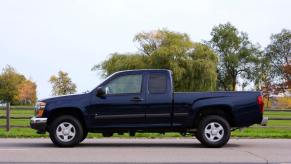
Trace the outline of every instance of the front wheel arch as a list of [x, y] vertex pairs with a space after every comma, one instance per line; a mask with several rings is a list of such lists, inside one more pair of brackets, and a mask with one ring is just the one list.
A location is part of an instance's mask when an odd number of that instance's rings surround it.
[[82, 113], [81, 109], [73, 107], [65, 107], [61, 108], [57, 108], [53, 109], [47, 113], [49, 114], [48, 116], [47, 127], [47, 131], [49, 131], [50, 126], [53, 121], [57, 118], [64, 115], [69, 115], [74, 117], [78, 119], [80, 122], [83, 128], [83, 129], [88, 131], [87, 128], [84, 118], [83, 111]]

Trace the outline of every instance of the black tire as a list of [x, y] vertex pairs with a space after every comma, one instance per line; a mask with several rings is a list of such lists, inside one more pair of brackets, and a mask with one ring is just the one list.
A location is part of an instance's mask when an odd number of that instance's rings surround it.
[[204, 146], [214, 148], [221, 147], [225, 145], [229, 140], [231, 132], [230, 126], [226, 119], [224, 117], [217, 115], [211, 115], [203, 117], [198, 126], [197, 132], [196, 135], [197, 138]]
[[83, 137], [80, 142], [82, 142], [87, 138], [88, 132], [87, 130], [84, 130], [83, 135]]
[[201, 143], [201, 137], [200, 139], [199, 134], [198, 136], [196, 132], [195, 136], [197, 140]]
[[101, 134], [104, 136], [102, 137], [112, 137], [113, 135], [113, 133], [111, 132], [105, 132]]
[[[72, 147], [80, 143], [83, 138], [83, 134], [84, 134], [82, 125], [78, 119], [70, 115], [63, 115], [65, 116], [60, 116], [53, 120], [50, 126], [49, 132], [50, 138], [55, 145], [61, 147]], [[74, 136], [70, 136], [70, 135], [66, 133], [69, 133], [72, 132], [72, 134], [76, 134]], [[58, 135], [57, 133], [57, 129], [59, 133]], [[63, 141], [66, 139], [67, 137], [67, 141]], [[62, 130], [65, 129], [68, 128], [67, 130]], [[66, 128], [61, 128], [64, 127]]]
[[130, 133], [129, 131], [129, 136], [132, 137], [134, 137], [136, 133], [132, 131]]

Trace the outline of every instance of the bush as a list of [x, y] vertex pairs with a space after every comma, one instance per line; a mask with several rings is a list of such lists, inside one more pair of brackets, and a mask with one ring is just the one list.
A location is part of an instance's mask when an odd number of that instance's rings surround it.
[[291, 97], [270, 97], [268, 102], [268, 98], [266, 97], [264, 97], [264, 100], [265, 108], [271, 108], [286, 109], [291, 109]]
[[291, 97], [278, 97], [280, 98], [276, 98], [277, 102], [278, 109], [279, 108], [286, 108], [291, 109]]

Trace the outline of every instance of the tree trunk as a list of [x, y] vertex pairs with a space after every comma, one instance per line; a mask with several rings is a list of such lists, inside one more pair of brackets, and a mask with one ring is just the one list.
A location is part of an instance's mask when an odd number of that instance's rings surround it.
[[226, 85], [224, 84], [226, 83], [223, 83], [224, 91], [227, 91], [228, 89]]
[[232, 85], [232, 91], [235, 91], [236, 89], [236, 78], [233, 78]]

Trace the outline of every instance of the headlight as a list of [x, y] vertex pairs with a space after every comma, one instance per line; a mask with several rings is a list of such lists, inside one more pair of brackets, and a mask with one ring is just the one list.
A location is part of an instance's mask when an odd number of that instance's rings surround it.
[[44, 102], [39, 102], [36, 104], [35, 111], [35, 116], [38, 117], [42, 117], [43, 114], [45, 109], [46, 103]]

